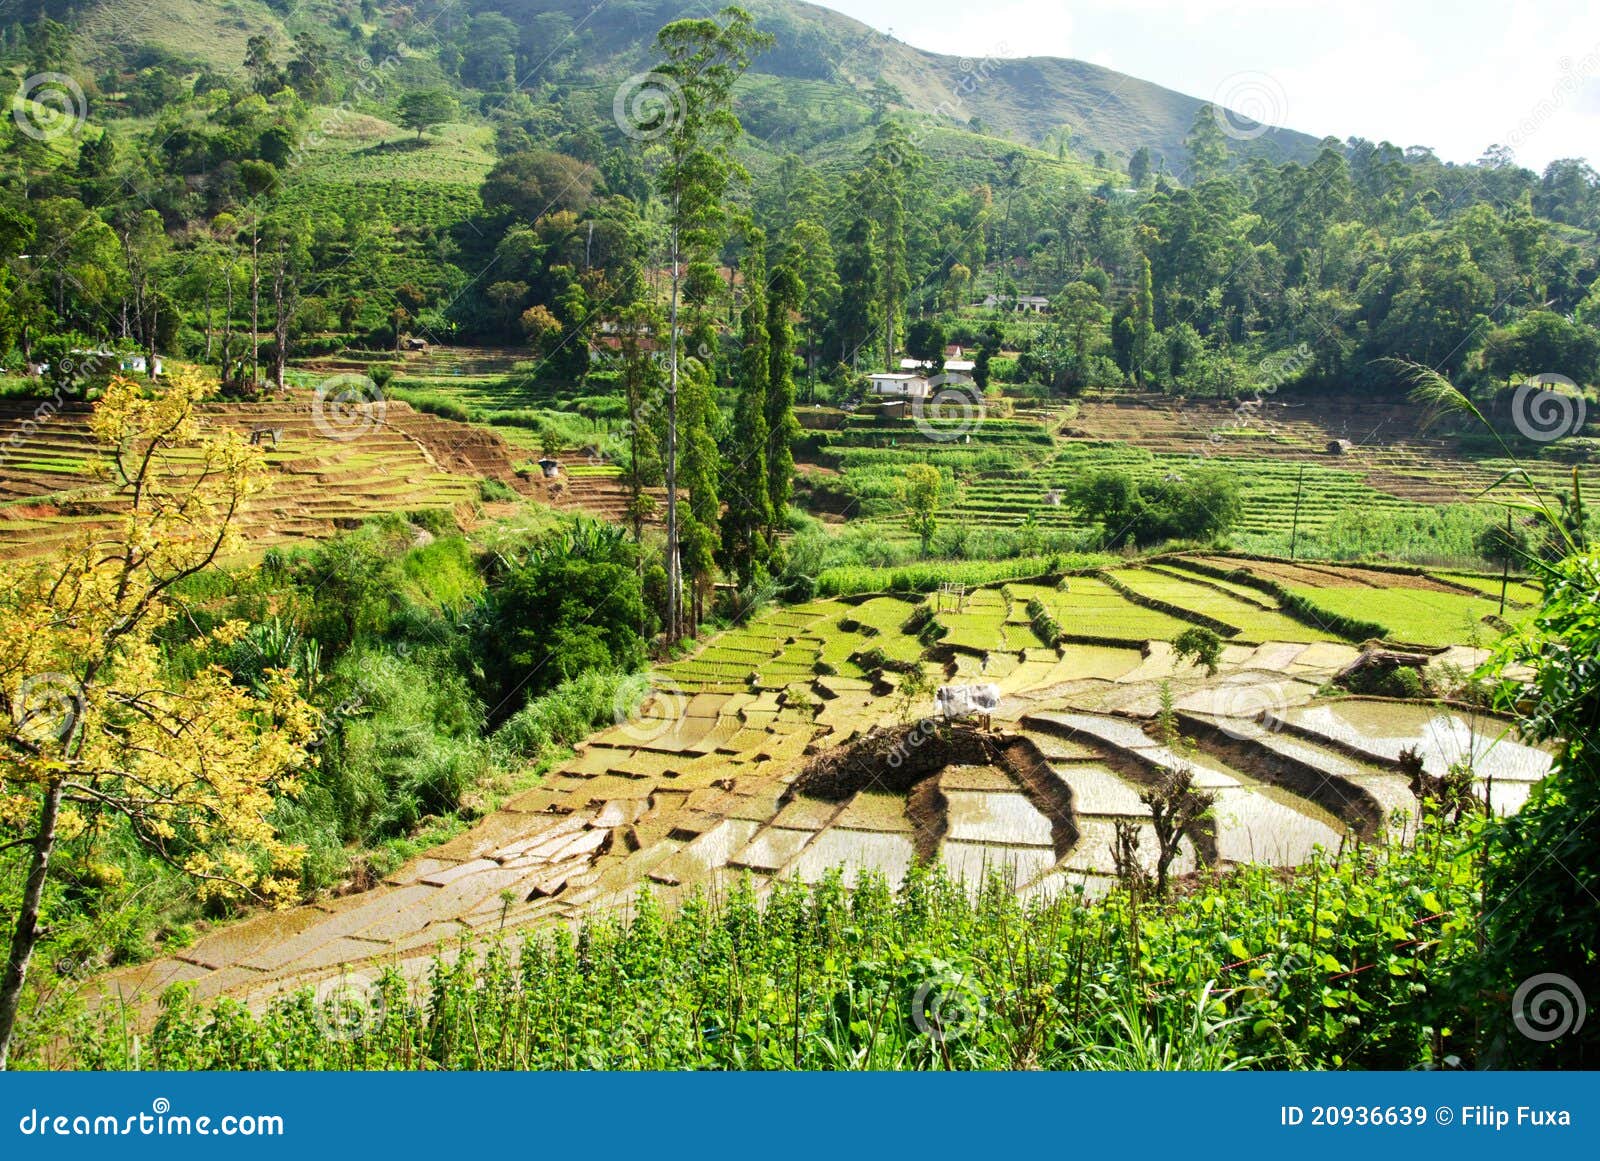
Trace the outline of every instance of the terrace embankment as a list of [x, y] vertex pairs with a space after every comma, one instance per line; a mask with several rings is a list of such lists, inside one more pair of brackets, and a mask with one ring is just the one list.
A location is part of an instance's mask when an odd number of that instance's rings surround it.
[[888, 792], [907, 795], [906, 813], [918, 829], [918, 856], [931, 861], [949, 832], [950, 799], [940, 776], [954, 766], [993, 770], [1004, 776], [1004, 792], [1020, 791], [1050, 824], [1050, 844], [1058, 858], [1066, 855], [1078, 841], [1070, 786], [1054, 774], [1040, 747], [1024, 735], [981, 729], [962, 723], [925, 719], [914, 724], [874, 730], [854, 741], [825, 751], [801, 769], [782, 799], [785, 804], [800, 796], [838, 802], [866, 792]]
[[[626, 514], [628, 494], [615, 476], [561, 478], [554, 482], [526, 478], [526, 454], [516, 451], [493, 429], [420, 412], [397, 399], [333, 414], [319, 409], [310, 393], [297, 391], [271, 402], [206, 404], [199, 409], [203, 425], [233, 429], [262, 443], [268, 476], [266, 490], [251, 499], [240, 528], [252, 550], [328, 536], [380, 513], [476, 505], [482, 480], [492, 479], [562, 507], [620, 521]], [[0, 557], [18, 558], [42, 554], [85, 534], [112, 527], [125, 501], [107, 492], [101, 473], [108, 461], [89, 428], [89, 408], [74, 404], [46, 414], [30, 401], [7, 400], [0, 409]], [[171, 473], [182, 476], [191, 459], [181, 447], [169, 456]]]
[[[1497, 724], [1432, 707], [1317, 694], [1359, 649], [1285, 619], [1266, 592], [1226, 580], [1189, 585], [1213, 616], [1236, 617], [1260, 643], [1229, 639], [1212, 674], [1174, 654], [1169, 638], [1189, 623], [1133, 602], [1091, 576], [982, 589], [956, 609], [936, 609], [937, 597], [883, 594], [772, 607], [653, 674], [654, 693], [626, 719], [581, 743], [573, 756], [468, 831], [424, 853], [368, 891], [209, 931], [178, 955], [115, 973], [98, 984], [145, 1005], [169, 981], [190, 980], [199, 999], [233, 995], [252, 1003], [351, 971], [392, 966], [418, 980], [466, 939], [518, 938], [530, 928], [576, 924], [598, 914], [629, 914], [645, 891], [669, 909], [701, 893], [714, 898], [745, 882], [760, 897], [782, 878], [812, 883], [837, 874], [848, 889], [870, 874], [897, 885], [917, 862], [936, 864], [970, 891], [995, 875], [1029, 898], [1075, 891], [1092, 898], [1117, 886], [1113, 844], [1131, 829], [1140, 836], [1137, 858], [1151, 866], [1156, 846], [1146, 793], [1159, 770], [1189, 763], [1196, 788], [1217, 796], [1211, 818], [1182, 841], [1173, 872], [1251, 861], [1294, 867], [1321, 849], [1379, 834], [1390, 819], [1415, 817], [1415, 799], [1394, 765], [1401, 746], [1420, 746], [1430, 772], [1469, 759], [1492, 778], [1495, 809], [1514, 809], [1549, 765], [1544, 751], [1496, 749]], [[935, 620], [960, 644], [957, 669], [1002, 688], [991, 728], [934, 717], [933, 701], [904, 694], [911, 673], [942, 681], [948, 675], [919, 633]], [[1031, 601], [1047, 604], [1064, 625], [1091, 625], [1118, 646], [1028, 645]], [[1193, 750], [1152, 737], [1146, 726], [1169, 697]], [[1468, 670], [1488, 655], [1461, 637], [1447, 654]], [[1487, 602], [1461, 593], [1394, 589], [1402, 605], [1408, 597]], [[1168, 572], [1130, 578], [1133, 586], [1184, 581]], [[1273, 640], [1270, 630], [1286, 625], [1299, 639]]]

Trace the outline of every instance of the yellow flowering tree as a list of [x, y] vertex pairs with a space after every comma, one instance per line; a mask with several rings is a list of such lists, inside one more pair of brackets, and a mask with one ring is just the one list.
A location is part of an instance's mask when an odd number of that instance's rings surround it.
[[[154, 633], [177, 613], [172, 589], [235, 547], [237, 517], [264, 478], [260, 452], [233, 431], [202, 430], [196, 407], [205, 387], [196, 377], [180, 376], [154, 390], [120, 378], [111, 383], [94, 409], [92, 429], [105, 451], [105, 495], [120, 514], [114, 530], [91, 535], [42, 563], [14, 567], [0, 574], [0, 848], [27, 848], [26, 871], [0, 993], [0, 1069], [8, 1057], [31, 957], [40, 939], [40, 908], [57, 844], [102, 828], [123, 827], [154, 855], [195, 879], [200, 897], [287, 902], [295, 893], [302, 850], [281, 840], [268, 817], [277, 798], [296, 793], [295, 773], [307, 764], [316, 719], [286, 673], [272, 673], [260, 694], [241, 688], [216, 664], [181, 682], [166, 672]], [[201, 645], [216, 649], [238, 638], [245, 626], [233, 622], [214, 631]]]

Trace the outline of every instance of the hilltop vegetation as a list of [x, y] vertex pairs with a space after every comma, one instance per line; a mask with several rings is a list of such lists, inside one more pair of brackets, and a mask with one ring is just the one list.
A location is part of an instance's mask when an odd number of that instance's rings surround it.
[[[1195, 102], [1103, 150], [1086, 124], [1052, 153], [1029, 146], [1044, 99], [1030, 90], [1001, 102], [1031, 117], [997, 138], [949, 116], [932, 118], [912, 75], [939, 89], [947, 79], [912, 50], [817, 9], [787, 5], [768, 14], [775, 43], [754, 55], [734, 94], [745, 131], [735, 145], [753, 180], [729, 192], [778, 246], [799, 238], [808, 258], [799, 337], [808, 372], [830, 379], [898, 357], [884, 348], [915, 318], [941, 318], [943, 338], [991, 355], [995, 375], [1059, 392], [1121, 383], [1223, 397], [1304, 385], [1393, 384], [1377, 359], [1405, 355], [1487, 386], [1547, 372], [1588, 383], [1600, 351], [1593, 338], [1596, 181], [1586, 164], [1564, 160], [1535, 176], [1492, 149], [1477, 166], [1443, 165], [1426, 150], [1351, 139], [1274, 155]], [[412, 7], [319, 3], [284, 10], [243, 0], [228, 11], [168, 10], [119, 24], [97, 3], [46, 6], [59, 19], [7, 27], [4, 52], [14, 74], [67, 70], [69, 119], [45, 141], [6, 125], [23, 167], [8, 177], [12, 197], [31, 196], [3, 244], [10, 255], [59, 252], [59, 271], [13, 256], [11, 276], [48, 292], [11, 298], [0, 341], [18, 363], [53, 333], [120, 340], [218, 364], [259, 346], [239, 334], [246, 312], [256, 319], [276, 379], [275, 347], [308, 354], [345, 342], [392, 348], [400, 335], [530, 344], [550, 377], [581, 380], [625, 309], [638, 267], [658, 294], [662, 228], [646, 209], [654, 155], [627, 120], [626, 70], [649, 66], [648, 34], [669, 8], [610, 9], [582, 22], [558, 5]], [[974, 103], [1005, 84], [1038, 83], [1056, 65], [998, 61], [971, 86]], [[1005, 306], [1023, 292], [1058, 300], [1048, 323], [968, 309], [987, 294]], [[427, 124], [406, 125], [405, 108], [434, 93], [444, 100]], [[536, 335], [521, 320], [538, 307], [552, 322]], [[1104, 115], [1139, 103], [1125, 85]], [[715, 258], [736, 269], [740, 247], [731, 240]], [[838, 95], [804, 89], [859, 81]]]
[[[1474, 166], [1445, 165], [1426, 150], [1352, 139], [1278, 149], [1189, 98], [1153, 103], [1127, 84], [1095, 116], [1112, 118], [1149, 105], [1163, 110], [1114, 131], [1081, 124], [1041, 152], [1049, 80], [1072, 62], [991, 61], [969, 74], [820, 9], [786, 4], [755, 12], [775, 41], [755, 53], [733, 92], [744, 130], [733, 148], [752, 178], [728, 192], [779, 248], [797, 239], [807, 255], [799, 336], [807, 371], [838, 385], [851, 372], [895, 361], [910, 321], [939, 319], [944, 340], [988, 352], [995, 377], [1061, 391], [1122, 384], [1228, 397], [1302, 385], [1393, 387], [1380, 359], [1404, 355], [1486, 387], [1553, 372], [1582, 385], [1595, 377], [1596, 178], [1581, 160], [1558, 161], [1536, 176], [1496, 149]], [[47, 142], [5, 126], [23, 167], [5, 180], [32, 200], [3, 243], [9, 255], [60, 252], [58, 272], [13, 256], [13, 276], [49, 292], [12, 301], [0, 337], [16, 363], [51, 333], [117, 339], [215, 363], [238, 358], [245, 305], [273, 349], [310, 354], [346, 342], [391, 348], [402, 334], [529, 345], [550, 378], [581, 381], [640, 288], [659, 296], [664, 234], [648, 207], [655, 153], [627, 116], [650, 86], [627, 74], [651, 66], [648, 38], [674, 5], [612, 7], [585, 19], [561, 4], [391, 6], [327, 2], [287, 8], [243, 0], [226, 10], [167, 8], [120, 23], [99, 3], [47, 4], [47, 19], [5, 29], [4, 56], [16, 75], [64, 69], [82, 94]], [[977, 110], [967, 119], [930, 114], [932, 97], [950, 86]], [[1004, 314], [1019, 293], [1054, 301], [1049, 321]], [[989, 98], [1027, 117], [1002, 125], [980, 107]], [[741, 246], [727, 238], [713, 264], [738, 269]], [[408, 121], [406, 108], [438, 95], [425, 124]], [[551, 319], [536, 335], [522, 320], [537, 307]], [[1002, 310], [970, 309], [988, 295]]]

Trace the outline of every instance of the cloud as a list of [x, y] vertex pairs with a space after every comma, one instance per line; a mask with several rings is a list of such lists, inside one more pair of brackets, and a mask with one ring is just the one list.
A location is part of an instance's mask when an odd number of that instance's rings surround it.
[[[1358, 136], [1433, 147], [1445, 158], [1469, 163], [1524, 122], [1561, 80], [1563, 61], [1575, 69], [1600, 42], [1600, 7], [1587, 0], [1555, 0], [1514, 10], [1482, 0], [1404, 4], [1349, 0], [1333, 9], [1319, 0], [1079, 0], [1069, 4], [945, 0], [827, 0], [832, 5], [919, 48], [961, 55], [1073, 56], [1208, 100], [1234, 75], [1258, 73], [1272, 77], [1282, 93], [1283, 123], [1314, 135]], [[1600, 137], [1600, 72], [1599, 67], [1516, 147], [1520, 162], [1538, 168], [1553, 157], [1593, 155]]]

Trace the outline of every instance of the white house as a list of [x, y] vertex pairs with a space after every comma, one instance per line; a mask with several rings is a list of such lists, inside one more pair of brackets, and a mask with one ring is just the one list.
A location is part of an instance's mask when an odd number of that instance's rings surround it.
[[[975, 369], [975, 361], [957, 358], [947, 358], [943, 363], [943, 372], [950, 374], [964, 375], [969, 374]], [[900, 361], [901, 371], [922, 372], [934, 370], [935, 364], [929, 361], [904, 358]]]
[[[146, 372], [147, 361], [145, 355], [131, 354], [124, 354], [119, 357], [119, 371], [142, 374]], [[154, 375], [158, 377], [163, 374], [163, 361], [159, 355], [155, 359]]]
[[[114, 359], [117, 363], [117, 370], [122, 373], [145, 373], [147, 361], [145, 355], [132, 353], [121, 353], [106, 349], [72, 349], [69, 355], [80, 361], [91, 358], [102, 366]], [[160, 356], [156, 356], [154, 375], [159, 376], [163, 374], [163, 362]], [[48, 372], [49, 364], [39, 364], [40, 374]]]
[[[1015, 301], [1014, 311], [1018, 313], [1027, 313], [1042, 314], [1048, 312], [1050, 305], [1049, 300], [1046, 296], [1036, 295], [1018, 295]], [[996, 308], [1004, 305], [1002, 298], [994, 294], [988, 294], [983, 300], [981, 305], [986, 308]]]
[[929, 395], [929, 382], [925, 376], [910, 371], [873, 373], [869, 376], [872, 394], [885, 397], [924, 398]]

